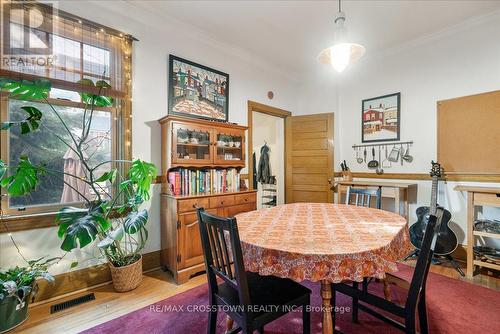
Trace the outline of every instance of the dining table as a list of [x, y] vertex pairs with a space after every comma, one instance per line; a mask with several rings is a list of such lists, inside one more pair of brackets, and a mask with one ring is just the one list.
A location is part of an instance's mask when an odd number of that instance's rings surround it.
[[383, 279], [387, 272], [397, 272], [397, 262], [405, 256], [411, 249], [407, 222], [405, 218], [393, 212], [359, 206], [323, 203], [294, 203], [242, 213], [236, 216], [246, 270], [264, 275], [270, 275], [291, 279], [298, 282], [306, 281], [319, 282], [322, 301], [322, 332], [330, 334], [334, 331], [331, 314], [332, 284], [347, 281], [361, 282], [368, 277]]

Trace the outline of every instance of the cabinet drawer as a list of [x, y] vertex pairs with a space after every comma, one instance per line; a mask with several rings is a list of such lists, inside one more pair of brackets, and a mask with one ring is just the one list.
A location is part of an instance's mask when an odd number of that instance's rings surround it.
[[198, 207], [208, 208], [209, 204], [209, 202], [208, 198], [200, 198], [198, 199], [193, 199], [179, 200], [178, 203], [178, 212], [181, 213], [185, 212], [194, 211], [195, 211], [197, 206]]
[[474, 204], [477, 205], [482, 205], [489, 206], [500, 207], [500, 191], [499, 189], [499, 194], [489, 193], [475, 193], [474, 196]]
[[256, 203], [256, 193], [252, 193], [254, 192], [251, 193], [235, 195], [235, 204]]
[[232, 195], [228, 195], [224, 196], [210, 197], [210, 208], [216, 208], [225, 206], [229, 206], [234, 205], [234, 196]]
[[240, 213], [251, 211], [252, 211], [256, 209], [256, 204], [254, 203], [248, 203], [246, 204], [242, 204], [231, 206], [226, 208], [226, 214], [228, 217], [232, 217]]

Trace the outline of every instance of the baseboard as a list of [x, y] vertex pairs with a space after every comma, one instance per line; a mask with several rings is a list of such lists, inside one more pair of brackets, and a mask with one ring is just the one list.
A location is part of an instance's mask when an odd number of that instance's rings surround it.
[[[88, 288], [109, 283], [111, 280], [111, 274], [107, 263], [78, 270], [71, 271], [61, 274], [55, 276], [55, 282], [52, 284], [45, 281], [39, 281], [39, 289], [34, 302], [39, 302], [57, 297]], [[143, 271], [148, 271], [160, 267], [160, 250], [143, 254]]]

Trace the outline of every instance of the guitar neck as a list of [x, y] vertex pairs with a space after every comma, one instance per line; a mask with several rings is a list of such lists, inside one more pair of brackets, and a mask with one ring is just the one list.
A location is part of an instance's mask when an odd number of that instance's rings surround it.
[[437, 208], [437, 204], [438, 186], [438, 177], [434, 176], [433, 175], [432, 182], [431, 202], [430, 209], [430, 213], [434, 215], [436, 212]]

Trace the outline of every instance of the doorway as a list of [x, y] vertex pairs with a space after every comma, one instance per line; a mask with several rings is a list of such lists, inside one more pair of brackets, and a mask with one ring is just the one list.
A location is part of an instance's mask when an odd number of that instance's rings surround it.
[[285, 179], [286, 175], [285, 134], [285, 119], [291, 116], [290, 112], [251, 101], [248, 101], [248, 144], [249, 188], [257, 190], [257, 208], [268, 208], [285, 203]]

